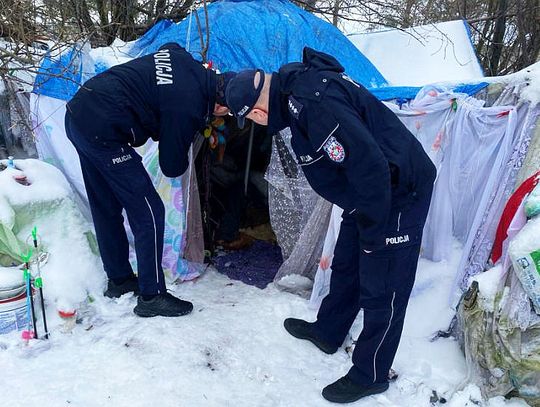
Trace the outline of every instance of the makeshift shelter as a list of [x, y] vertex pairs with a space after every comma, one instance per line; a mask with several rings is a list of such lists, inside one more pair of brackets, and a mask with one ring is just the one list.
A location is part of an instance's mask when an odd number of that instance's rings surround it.
[[[219, 1], [208, 6], [210, 32], [209, 59], [222, 70], [239, 70], [243, 68], [260, 67], [268, 71], [277, 70], [282, 64], [301, 59], [301, 50], [307, 45], [334, 55], [342, 62], [350, 76], [367, 87], [381, 99], [399, 101], [389, 104], [423, 140], [424, 145], [428, 150], [448, 122], [459, 123], [449, 119], [462, 105], [460, 101], [484, 88], [486, 83], [460, 81], [420, 102], [421, 112], [413, 103], [409, 106], [402, 104], [416, 97], [421, 88], [417, 86], [391, 87], [380, 73], [337, 29], [286, 1]], [[164, 42], [177, 41], [196, 55], [200, 52], [200, 43], [193, 16], [177, 24], [162, 21], [134, 43], [115, 43], [112, 47], [92, 50], [86, 47], [75, 47], [60, 55], [48, 55], [35, 82], [32, 106], [37, 132], [37, 145], [41, 158], [59, 166], [75, 188], [84, 207], [86, 199], [75, 151], [65, 137], [63, 121], [65, 103], [85, 80], [112, 65], [158, 49]], [[330, 205], [320, 200], [307, 184], [288, 145], [287, 131], [274, 140], [274, 153], [267, 175], [270, 185], [271, 217], [285, 261], [276, 278], [281, 287], [309, 295], [330, 214]], [[164, 265], [172, 278], [191, 279], [200, 274], [203, 250], [199, 203], [193, 167], [180, 179], [170, 180], [162, 176], [157, 165], [157, 149], [150, 143], [143, 148], [145, 163], [166, 205], [167, 213]], [[438, 243], [442, 227], [438, 227], [437, 236], [426, 234], [426, 256], [439, 261], [448, 250], [448, 242]], [[496, 120], [495, 128], [506, 129], [504, 122], [517, 123], [513, 114], [496, 116], [509, 109], [501, 108], [492, 112]], [[447, 32], [453, 31], [463, 35], [463, 22], [445, 25]], [[469, 219], [460, 229], [462, 237], [469, 234], [473, 220]], [[198, 10], [200, 19], [204, 21], [204, 11]], [[474, 199], [478, 201], [483, 194], [474, 193]], [[477, 61], [472, 69], [478, 75]], [[195, 142], [195, 153], [202, 141]], [[498, 152], [499, 145], [495, 141], [494, 147]], [[502, 153], [501, 162], [508, 158]], [[279, 219], [294, 220], [285, 223]], [[471, 203], [464, 202], [462, 209]], [[444, 237], [452, 238], [447, 231]], [[242, 14], [242, 21], [235, 17]], [[462, 37], [456, 36], [455, 43]]]
[[[286, 1], [259, 0], [255, 1], [221, 1], [208, 4], [210, 37], [208, 59], [222, 71], [259, 67], [273, 72], [286, 63], [300, 60], [304, 46], [310, 46], [336, 56], [344, 65], [353, 78], [368, 87], [380, 87], [386, 85], [386, 81], [374, 67], [336, 28]], [[84, 81], [111, 66], [154, 51], [167, 42], [175, 41], [186, 47], [195, 57], [199, 57], [201, 47], [195, 18], [191, 16], [176, 24], [162, 20], [137, 41], [127, 44], [116, 42], [112, 47], [91, 50], [87, 45], [74, 47], [59, 55], [49, 55], [45, 58], [35, 84], [31, 105], [36, 133], [37, 146], [40, 157], [61, 169], [75, 189], [81, 204], [89, 217], [84, 188], [76, 152], [65, 136], [63, 121], [66, 101], [70, 99]], [[203, 257], [202, 232], [200, 217], [200, 209], [193, 165], [183, 177], [171, 180], [163, 177], [157, 165], [157, 147], [150, 142], [142, 150], [144, 163], [165, 203], [167, 213], [166, 218], [165, 244], [163, 265], [172, 279], [193, 279], [201, 273]], [[197, 12], [203, 24], [202, 31], [205, 37], [204, 12], [201, 8]], [[194, 145], [194, 158], [203, 140], [198, 140]]]

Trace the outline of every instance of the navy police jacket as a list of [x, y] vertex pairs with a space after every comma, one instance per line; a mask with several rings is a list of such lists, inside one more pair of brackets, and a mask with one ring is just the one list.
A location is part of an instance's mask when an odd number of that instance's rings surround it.
[[346, 213], [356, 216], [359, 231], [361, 247], [367, 251], [385, 247], [385, 232], [391, 210], [408, 209], [424, 191], [431, 190], [435, 176], [435, 168], [419, 142], [406, 128], [395, 114], [363, 87], [356, 83], [345, 74], [342, 66], [331, 56], [305, 47], [303, 62], [287, 64], [273, 74], [270, 89], [269, 132], [273, 133], [290, 126], [292, 133], [291, 144], [300, 165], [313, 189], [325, 199], [341, 207]]
[[182, 47], [175, 43], [167, 43], [156, 52], [113, 67], [87, 81], [68, 104], [67, 109], [78, 128], [98, 141], [127, 143], [134, 147], [141, 146], [150, 138], [159, 142], [159, 162], [163, 174], [169, 177], [178, 177], [188, 168], [188, 151], [196, 132], [204, 128], [207, 116], [213, 114], [216, 91], [216, 75], [212, 70], [208, 70]]

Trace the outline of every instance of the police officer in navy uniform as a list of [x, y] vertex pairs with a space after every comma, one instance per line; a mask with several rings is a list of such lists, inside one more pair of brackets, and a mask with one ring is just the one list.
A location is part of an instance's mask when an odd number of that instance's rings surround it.
[[[67, 105], [65, 123], [67, 136], [78, 152], [102, 261], [109, 280], [105, 295], [114, 298], [129, 292], [140, 293], [134, 312], [141, 317], [184, 315], [192, 311], [193, 305], [189, 302], [178, 299], [167, 292], [161, 263], [164, 237], [164, 205], [156, 191], [134, 147], [142, 146], [150, 138], [159, 142], [159, 166], [166, 177], [178, 177], [185, 172], [189, 165], [188, 151], [196, 133], [204, 127], [209, 116], [228, 114], [224, 92], [227, 80], [235, 74], [219, 75], [207, 69], [177, 43], [167, 43], [157, 52], [111, 68], [86, 82]], [[122, 213], [124, 208], [135, 239], [138, 277], [135, 276], [128, 259], [129, 249]]]
[[388, 374], [400, 340], [407, 304], [414, 282], [423, 228], [429, 207], [436, 171], [421, 145], [390, 110], [365, 89], [346, 75], [342, 66], [331, 56], [305, 47], [302, 63], [285, 64], [277, 73], [267, 74], [260, 70], [243, 71], [230, 81], [226, 90], [227, 104], [242, 125], [245, 117], [265, 126], [272, 135], [288, 126], [292, 132], [292, 147], [310, 185], [320, 196], [344, 209], [340, 231], [333, 258], [330, 291], [323, 301], [314, 323], [291, 318], [284, 321], [285, 330], [297, 338], [309, 340], [325, 353], [332, 354], [342, 345], [360, 309], [364, 309], [364, 325], [353, 354], [353, 366], [346, 375], [324, 389], [322, 394], [328, 400], [340, 403], [352, 402], [366, 396], [383, 392], [388, 388]]

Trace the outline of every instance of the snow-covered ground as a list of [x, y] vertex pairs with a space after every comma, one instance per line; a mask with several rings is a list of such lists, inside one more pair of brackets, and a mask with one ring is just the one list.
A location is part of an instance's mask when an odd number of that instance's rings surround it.
[[[145, 406], [330, 406], [320, 395], [321, 389], [347, 372], [351, 362], [349, 354], [343, 349], [330, 356], [322, 353], [309, 343], [292, 338], [282, 328], [283, 319], [290, 316], [314, 319], [314, 311], [309, 310], [307, 300], [279, 291], [272, 287], [262, 290], [229, 279], [211, 270], [197, 281], [172, 287], [174, 293], [195, 303], [194, 313], [186, 317], [141, 319], [131, 313], [136, 301], [131, 294], [114, 301], [100, 297], [79, 312], [81, 321], [70, 333], [61, 333], [62, 323], [51, 306], [49, 316], [53, 330], [50, 341], [31, 341], [27, 346], [16, 333], [0, 336], [0, 364], [2, 371], [0, 398], [2, 406], [34, 406], [43, 407], [74, 406], [90, 407], [99, 406], [130, 407]], [[400, 375], [386, 393], [358, 401], [354, 406], [429, 406], [433, 391], [447, 399], [446, 405], [456, 407], [480, 405], [493, 407], [504, 406], [527, 406], [523, 401], [497, 398], [483, 404], [478, 387], [470, 385], [454, 394], [466, 375], [466, 365], [457, 342], [451, 339], [428, 340], [435, 331], [447, 328], [453, 314], [446, 303], [460, 252], [456, 247], [452, 261], [437, 264], [421, 260], [403, 337], [394, 366]]]

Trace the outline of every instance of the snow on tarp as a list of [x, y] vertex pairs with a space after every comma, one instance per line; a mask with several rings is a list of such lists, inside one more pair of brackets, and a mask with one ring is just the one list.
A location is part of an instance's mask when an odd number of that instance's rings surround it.
[[[378, 87], [387, 85], [386, 80], [368, 59], [335, 27], [285, 0], [247, 0], [243, 1], [223, 0], [208, 5], [210, 33], [210, 43], [208, 57], [221, 71], [238, 70], [257, 67], [270, 72], [276, 71], [285, 63], [301, 60], [303, 47], [308, 46], [335, 56], [346, 69], [350, 76], [367, 87]], [[79, 45], [57, 57], [49, 55], [44, 61], [35, 82], [34, 92], [40, 94], [68, 101], [84, 81], [106, 67], [101, 64], [97, 67], [88, 65], [83, 56], [90, 54], [88, 49]], [[133, 58], [157, 51], [160, 46], [168, 42], [174, 41], [189, 49], [196, 59], [200, 59], [200, 41], [195, 16], [190, 16], [177, 24], [162, 20], [141, 38], [125, 47], [122, 51], [129, 57]], [[202, 26], [203, 37], [205, 38], [205, 14], [202, 8], [197, 10]]]
[[[458, 20], [415, 27], [403, 30], [393, 29], [368, 33], [352, 34], [348, 37], [364, 55], [368, 57], [385, 77], [392, 86], [420, 86], [432, 83], [452, 81], [459, 82], [470, 82], [480, 79], [484, 76], [473, 46], [467, 24], [463, 20]], [[392, 58], [387, 57], [392, 54]]]

